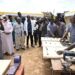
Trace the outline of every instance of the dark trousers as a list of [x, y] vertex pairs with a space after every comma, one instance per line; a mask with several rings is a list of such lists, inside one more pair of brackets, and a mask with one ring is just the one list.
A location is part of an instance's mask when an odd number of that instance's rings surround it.
[[34, 41], [35, 45], [37, 45], [38, 37], [38, 31], [36, 29], [34, 32]]
[[14, 45], [15, 43], [15, 31], [13, 31], [12, 34], [13, 40]]
[[38, 31], [38, 36], [39, 46], [41, 46], [41, 31]]
[[30, 36], [31, 46], [33, 46], [33, 36], [31, 32], [28, 32], [27, 41], [27, 47], [29, 44], [29, 38]]
[[3, 59], [2, 47], [2, 43], [1, 36], [0, 37], [0, 59]]

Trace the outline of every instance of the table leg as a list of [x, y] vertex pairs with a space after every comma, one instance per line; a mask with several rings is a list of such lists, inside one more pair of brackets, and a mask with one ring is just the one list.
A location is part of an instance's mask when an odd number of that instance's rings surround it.
[[54, 75], [54, 71], [53, 71], [52, 67], [50, 67], [51, 73], [51, 75]]

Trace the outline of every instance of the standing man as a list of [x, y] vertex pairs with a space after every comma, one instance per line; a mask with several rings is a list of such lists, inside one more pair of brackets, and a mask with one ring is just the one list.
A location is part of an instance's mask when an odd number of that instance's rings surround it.
[[16, 50], [22, 49], [25, 50], [25, 45], [24, 47], [25, 39], [24, 32], [23, 23], [22, 23], [20, 18], [18, 16], [17, 21], [15, 28], [15, 46]]
[[61, 38], [63, 35], [65, 31], [66, 26], [64, 22], [58, 20], [56, 21], [57, 29], [57, 37]]
[[11, 15], [8, 15], [8, 18], [12, 25], [13, 29], [12, 35], [13, 39], [13, 44], [15, 44], [15, 30], [14, 30], [16, 23]]
[[34, 30], [33, 34], [34, 38], [34, 42], [36, 46], [37, 44], [37, 39], [38, 41], [37, 36], [38, 33], [37, 32], [38, 26], [36, 25], [36, 21], [33, 16], [32, 18], [31, 16], [32, 21], [31, 19], [32, 25], [34, 27], [33, 31]]
[[2, 37], [2, 45], [3, 43], [2, 47], [3, 53], [9, 53], [7, 54], [12, 55], [14, 52], [13, 42], [12, 38], [12, 34], [13, 28], [11, 22], [8, 21], [7, 16], [4, 16], [3, 19], [3, 23], [4, 31]]
[[41, 47], [41, 43], [42, 45], [41, 40], [42, 30], [43, 24], [42, 23], [42, 19], [41, 21], [38, 17], [37, 20], [36, 25], [38, 25], [38, 32], [37, 30], [38, 34], [38, 37], [39, 47]]
[[55, 23], [54, 24], [54, 19], [52, 18], [53, 19], [49, 19], [49, 22], [47, 26], [47, 35], [50, 37], [55, 37], [55, 34], [57, 30], [57, 27]]
[[27, 16], [27, 18], [24, 24], [24, 28], [26, 32], [27, 38], [27, 48], [29, 48], [29, 36], [31, 41], [31, 46], [34, 47], [33, 44], [33, 27], [30, 16]]
[[47, 35], [47, 27], [48, 23], [46, 18], [44, 16], [43, 20], [42, 25], [43, 23], [42, 32], [42, 37], [46, 37]]

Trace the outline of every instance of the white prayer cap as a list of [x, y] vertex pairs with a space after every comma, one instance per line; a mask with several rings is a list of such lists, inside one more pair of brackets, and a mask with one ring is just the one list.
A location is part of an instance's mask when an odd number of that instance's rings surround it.
[[4, 17], [8, 17], [5, 15], [4, 15], [1, 16], [3, 20]]

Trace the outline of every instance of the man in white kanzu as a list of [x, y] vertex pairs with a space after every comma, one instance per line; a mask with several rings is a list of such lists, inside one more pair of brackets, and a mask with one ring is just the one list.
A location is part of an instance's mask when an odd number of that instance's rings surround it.
[[17, 21], [15, 27], [15, 43], [16, 47], [15, 45], [16, 50], [22, 49], [25, 50], [25, 44], [24, 46], [25, 40], [24, 32], [23, 23], [22, 24], [21, 19], [18, 17], [17, 16]]
[[13, 28], [11, 22], [9, 22], [9, 19], [8, 21], [7, 16], [4, 16], [3, 18], [3, 22], [2, 22], [4, 27], [4, 31], [2, 35], [2, 49], [4, 54], [7, 53], [10, 55], [12, 55], [14, 52], [13, 42], [12, 38], [12, 34]]

